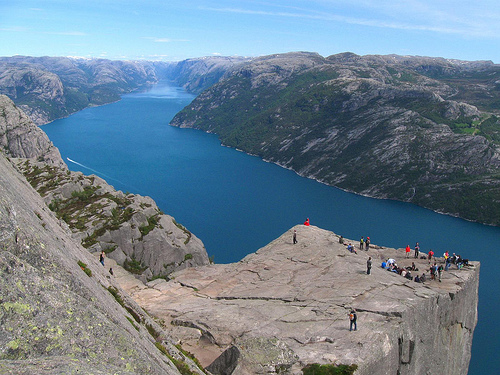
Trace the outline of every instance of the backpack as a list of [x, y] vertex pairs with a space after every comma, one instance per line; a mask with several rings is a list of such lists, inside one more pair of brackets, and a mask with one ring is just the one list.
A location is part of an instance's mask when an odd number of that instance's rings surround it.
[[349, 315], [350, 320], [354, 320], [354, 315], [355, 314], [351, 313]]

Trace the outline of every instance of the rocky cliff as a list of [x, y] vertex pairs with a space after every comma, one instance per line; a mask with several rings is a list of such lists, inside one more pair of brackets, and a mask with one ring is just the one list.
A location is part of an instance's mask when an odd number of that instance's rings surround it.
[[187, 373], [198, 374], [202, 373], [190, 359], [185, 357], [174, 345], [167, 333], [126, 295], [114, 281], [107, 268], [103, 267], [94, 256], [72, 239], [71, 235], [47, 207], [39, 195], [11, 165], [2, 153], [0, 159], [0, 374], [67, 374], [72, 373], [117, 374], [180, 374], [178, 367], [191, 369]]
[[392, 56], [360, 56], [346, 53], [325, 58], [313, 53], [291, 53], [257, 58], [240, 66], [224, 79], [201, 94], [172, 120], [172, 125], [195, 128], [218, 134], [223, 143], [292, 169], [301, 175], [347, 190], [374, 197], [404, 200], [441, 212], [500, 226], [500, 181], [498, 177], [500, 133], [498, 80], [500, 76], [500, 67], [489, 62], [463, 62], [429, 58]]
[[[442, 281], [433, 280], [417, 283], [380, 267], [381, 262], [393, 257], [400, 266], [410, 266], [413, 260], [419, 269], [418, 274], [428, 273], [429, 264], [426, 259], [405, 259], [404, 250], [373, 246], [369, 249], [351, 253], [339, 241], [339, 236], [316, 227], [299, 225], [291, 229], [265, 247], [236, 263], [186, 269], [175, 273], [170, 281], [157, 280], [144, 285], [129, 282], [125, 274], [116, 279], [142, 307], [173, 326], [172, 333], [214, 374], [258, 374], [281, 373], [300, 374], [306, 365], [350, 365], [355, 374], [444, 374], [455, 375], [467, 373], [473, 332], [477, 319], [479, 264], [474, 262], [459, 271], [455, 266], [443, 274]], [[354, 307], [358, 314], [358, 330], [350, 333], [348, 313]], [[369, 256], [374, 259], [371, 275], [366, 275], [366, 263]], [[298, 244], [292, 244], [292, 232], [297, 231]]]
[[144, 280], [159, 276], [166, 276], [174, 270], [191, 266], [209, 264], [208, 255], [202, 242], [192, 233], [170, 216], [163, 213], [151, 198], [132, 194], [125, 194], [115, 189], [97, 176], [85, 176], [81, 173], [70, 172], [62, 160], [59, 153], [41, 129], [37, 127], [5, 96], [0, 96], [0, 110], [2, 114], [0, 118], [0, 145], [8, 156], [12, 158], [18, 168], [43, 198], [48, 206], [73, 232], [73, 238], [92, 252], [104, 252], [134, 273], [140, 275]]

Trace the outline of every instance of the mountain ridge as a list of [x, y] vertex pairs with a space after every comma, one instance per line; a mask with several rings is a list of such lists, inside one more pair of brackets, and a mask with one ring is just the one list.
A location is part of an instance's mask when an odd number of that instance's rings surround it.
[[[202, 93], [171, 121], [174, 126], [191, 127], [217, 134], [223, 144], [242, 150], [295, 171], [299, 174], [346, 190], [369, 196], [407, 201], [441, 212], [494, 225], [500, 225], [499, 209], [500, 181], [498, 173], [500, 121], [497, 116], [500, 91], [492, 89], [488, 99], [476, 93], [485, 91], [484, 82], [494, 88], [500, 76], [500, 67], [489, 62], [461, 63], [441, 59], [404, 57], [387, 65], [386, 60], [393, 61], [393, 56], [359, 56], [352, 54], [341, 54], [324, 58], [316, 54], [293, 53], [262, 57], [245, 64], [226, 78]], [[449, 82], [470, 76], [470, 69], [482, 77], [480, 82], [453, 84]], [[445, 80], [428, 77], [443, 71], [450, 72]], [[454, 100], [470, 94], [476, 96], [467, 102]], [[420, 74], [415, 67], [425, 70], [427, 75]], [[430, 66], [429, 61], [438, 61], [438, 66]], [[483, 102], [481, 111], [476, 105]], [[479, 63], [480, 71], [474, 70]]]

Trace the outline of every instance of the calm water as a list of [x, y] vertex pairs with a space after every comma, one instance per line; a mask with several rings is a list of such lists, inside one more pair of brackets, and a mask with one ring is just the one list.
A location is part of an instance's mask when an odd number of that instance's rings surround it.
[[362, 235], [371, 237], [372, 243], [392, 247], [413, 246], [418, 240], [423, 251], [433, 248], [437, 255], [447, 250], [482, 262], [479, 307], [480, 320], [474, 334], [473, 351], [469, 374], [500, 374], [500, 327], [491, 321], [500, 307], [500, 296], [498, 279], [500, 228], [489, 227], [442, 215], [405, 203], [372, 199], [355, 195], [300, 177], [293, 172], [229, 148], [221, 147], [217, 137], [196, 130], [175, 128], [168, 125], [173, 116], [194, 98], [179, 88], [158, 85], [149, 92], [127, 95], [119, 102], [100, 107], [91, 108], [41, 127], [60, 150], [70, 169], [88, 174], [94, 173], [104, 178], [117, 189], [152, 197], [163, 211], [173, 216], [205, 242], [208, 253], [219, 263], [234, 262], [265, 245], [308, 216], [312, 224], [356, 240]]

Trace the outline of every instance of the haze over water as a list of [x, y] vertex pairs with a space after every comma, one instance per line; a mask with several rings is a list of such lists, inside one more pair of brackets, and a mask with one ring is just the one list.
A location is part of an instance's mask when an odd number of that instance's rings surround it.
[[439, 257], [446, 250], [460, 254], [465, 258], [481, 261], [479, 312], [479, 321], [475, 331], [469, 374], [495, 374], [500, 370], [500, 327], [492, 322], [500, 306], [500, 295], [498, 277], [500, 228], [486, 226], [443, 215], [405, 203], [368, 198], [345, 192], [299, 176], [293, 172], [229, 148], [220, 146], [217, 136], [190, 129], [179, 129], [167, 125], [173, 116], [194, 98], [181, 88], [160, 84], [148, 92], [125, 95], [121, 101], [105, 106], [90, 108], [42, 127], [59, 150], [71, 170], [98, 175], [119, 190], [152, 197], [164, 212], [173, 216], [203, 241], [209, 254], [218, 263], [235, 262], [265, 245], [308, 217], [312, 224], [357, 241], [362, 236], [370, 236], [372, 244], [396, 248], [413, 247], [417, 241], [425, 252], [432, 248]]

